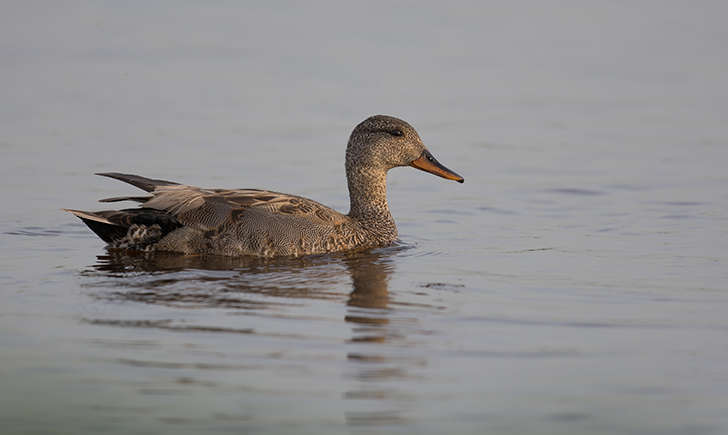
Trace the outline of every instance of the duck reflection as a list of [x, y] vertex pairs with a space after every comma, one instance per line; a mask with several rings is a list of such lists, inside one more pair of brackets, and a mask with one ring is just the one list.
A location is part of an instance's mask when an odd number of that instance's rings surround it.
[[[98, 256], [96, 264], [82, 274], [91, 279], [87, 285], [91, 287], [112, 288], [111, 292], [97, 292], [95, 297], [130, 300], [154, 304], [184, 305], [192, 303], [221, 308], [240, 308], [240, 298], [254, 294], [277, 298], [334, 299], [346, 299], [348, 309], [344, 320], [360, 326], [354, 329], [353, 341], [385, 342], [388, 337], [379, 326], [388, 324], [389, 303], [388, 282], [394, 267], [392, 257], [402, 248], [387, 248], [373, 251], [350, 254], [311, 256], [296, 258], [264, 259], [249, 257], [184, 256], [161, 253], [145, 253], [122, 250], [109, 250], [106, 255]], [[276, 301], [258, 298], [258, 302], [264, 304]], [[284, 303], [283, 299], [276, 302]]]
[[347, 302], [349, 309], [345, 320], [354, 324], [352, 342], [387, 342], [387, 335], [383, 326], [389, 323], [388, 314], [389, 294], [388, 287], [389, 277], [393, 270], [393, 265], [387, 258], [377, 254], [368, 253], [365, 255], [349, 258], [345, 260], [348, 271], [351, 276], [353, 288]]
[[107, 255], [100, 256], [92, 271], [87, 272], [86, 276], [100, 278], [91, 284], [95, 287], [110, 287], [111, 291], [94, 293], [94, 297], [116, 300], [123, 300], [187, 308], [202, 307], [254, 310], [259, 312], [279, 306], [290, 306], [294, 299], [341, 299], [341, 292], [336, 290], [347, 282], [345, 268], [339, 259], [322, 257], [285, 258], [274, 261], [247, 257], [184, 256], [161, 253], [143, 253], [119, 250], [110, 250]]
[[[89, 286], [109, 290], [93, 292], [94, 297], [186, 308], [219, 308], [232, 309], [231, 314], [253, 314], [303, 322], [320, 320], [331, 321], [327, 315], [300, 303], [301, 299], [333, 300], [324, 312], [335, 312], [342, 302], [347, 304], [343, 320], [351, 327], [351, 333], [345, 344], [346, 358], [345, 377], [355, 383], [347, 382], [348, 390], [341, 393], [351, 406], [345, 417], [348, 424], [357, 426], [366, 425], [396, 424], [405, 421], [401, 411], [411, 400], [397, 386], [401, 380], [415, 378], [411, 372], [423, 363], [409, 354], [411, 343], [407, 337], [416, 327], [416, 320], [397, 318], [396, 303], [389, 293], [389, 283], [395, 269], [395, 255], [407, 247], [392, 247], [365, 252], [269, 260], [254, 258], [198, 257], [110, 250], [106, 255], [99, 256], [96, 264], [86, 274], [93, 281]], [[138, 325], [123, 321], [117, 325], [188, 330], [196, 328], [181, 320], [164, 323], [142, 322]], [[231, 328], [228, 321], [220, 324], [199, 326], [205, 331], [268, 335], [254, 328]], [[305, 326], [301, 325], [289, 335], [308, 339]], [[94, 323], [116, 325], [115, 321], [96, 319]], [[310, 341], [302, 340], [302, 347]]]
[[351, 364], [351, 376], [356, 382], [353, 388], [344, 393], [344, 398], [352, 401], [353, 409], [345, 414], [347, 424], [353, 426], [382, 426], [407, 423], [403, 412], [410, 397], [391, 385], [393, 381], [410, 378], [409, 366], [417, 362], [410, 358], [398, 356], [405, 336], [392, 322], [393, 311], [390, 306], [389, 282], [395, 268], [391, 256], [384, 256], [375, 252], [346, 259], [345, 263], [352, 280], [352, 289], [347, 302], [348, 310], [344, 320], [352, 324], [352, 336], [349, 343], [353, 350], [347, 353], [347, 359]]

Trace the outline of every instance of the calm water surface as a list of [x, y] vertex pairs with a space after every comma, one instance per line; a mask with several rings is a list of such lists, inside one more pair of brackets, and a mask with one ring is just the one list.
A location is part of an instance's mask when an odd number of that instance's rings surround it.
[[[0, 198], [0, 421], [3, 433], [269, 433], [728, 434], [728, 158], [725, 7], [724, 3], [643, 2], [616, 5], [576, 2], [473, 3], [442, 7], [422, 3], [382, 7], [331, 4], [246, 8], [230, 2], [212, 7], [180, 3], [12, 4], [0, 19], [0, 153]], [[59, 208], [95, 209], [99, 198], [135, 192], [132, 187], [91, 175], [101, 171], [126, 171], [208, 187], [256, 187], [305, 195], [345, 212], [349, 208], [342, 162], [346, 140], [354, 125], [372, 113], [396, 114], [413, 123], [437, 159], [466, 177], [463, 186], [405, 168], [390, 172], [389, 199], [402, 239], [396, 246], [363, 253], [276, 260], [184, 257], [108, 251], [82, 223]]]

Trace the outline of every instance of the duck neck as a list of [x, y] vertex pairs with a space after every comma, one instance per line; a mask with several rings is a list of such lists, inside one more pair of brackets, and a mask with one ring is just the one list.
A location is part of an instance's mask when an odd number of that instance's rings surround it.
[[388, 207], [386, 192], [386, 171], [368, 168], [350, 168], [347, 172], [347, 177], [350, 200], [350, 207], [349, 216], [360, 224], [364, 229], [390, 241], [396, 240], [397, 234], [397, 229]]

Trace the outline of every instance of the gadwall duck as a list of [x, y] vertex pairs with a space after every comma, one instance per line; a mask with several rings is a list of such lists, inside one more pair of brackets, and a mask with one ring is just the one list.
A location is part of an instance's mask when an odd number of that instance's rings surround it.
[[128, 196], [103, 199], [99, 202], [136, 201], [142, 204], [137, 208], [89, 212], [77, 210], [67, 210], [75, 215], [111, 247], [196, 254], [235, 256], [251, 255], [264, 257], [297, 256], [376, 247], [389, 245], [397, 239], [397, 229], [388, 207], [386, 195], [386, 174], [389, 169], [399, 166], [410, 166], [462, 183], [464, 179], [438, 162], [425, 147], [415, 129], [405, 121], [391, 116], [376, 115], [365, 120], [355, 127], [349, 139], [346, 154], [346, 170], [350, 199], [350, 212], [345, 215], [307, 198], [259, 189], [204, 189], [172, 182], [119, 173], [102, 173], [96, 174], [124, 181], [148, 192], [149, 196]]

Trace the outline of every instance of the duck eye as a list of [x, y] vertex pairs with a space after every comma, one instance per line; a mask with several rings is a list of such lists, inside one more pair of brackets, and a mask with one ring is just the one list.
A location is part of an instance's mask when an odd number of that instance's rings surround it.
[[395, 130], [393, 130], [389, 131], [390, 134], [398, 137], [403, 136], [403, 132], [401, 130], [397, 129]]

